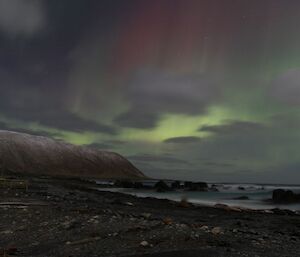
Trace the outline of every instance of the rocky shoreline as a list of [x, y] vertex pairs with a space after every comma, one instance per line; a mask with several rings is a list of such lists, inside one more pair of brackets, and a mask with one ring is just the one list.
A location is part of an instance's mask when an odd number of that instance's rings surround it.
[[223, 206], [207, 207], [150, 198], [139, 198], [124, 194], [108, 192], [101, 192], [91, 189], [91, 184], [77, 180], [70, 180], [30, 178], [28, 184], [28, 189], [1, 187], [0, 218], [0, 252], [5, 256], [58, 257], [115, 256], [234, 256], [294, 256], [300, 256], [300, 217], [297, 213], [282, 210], [262, 211], [253, 211]]

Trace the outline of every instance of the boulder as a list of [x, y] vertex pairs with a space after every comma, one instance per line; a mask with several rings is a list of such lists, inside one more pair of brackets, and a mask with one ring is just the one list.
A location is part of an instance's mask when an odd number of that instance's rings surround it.
[[272, 198], [273, 202], [278, 203], [291, 203], [300, 202], [300, 194], [296, 194], [292, 191], [291, 190], [275, 189], [272, 194]]
[[181, 188], [180, 181], [174, 181], [171, 185], [172, 189], [180, 189]]
[[154, 187], [155, 188], [157, 192], [163, 192], [170, 191], [170, 187], [162, 180], [161, 180], [157, 182]]
[[141, 182], [135, 182], [133, 186], [133, 188], [137, 189], [141, 189], [144, 188], [143, 183]]
[[208, 191], [208, 186], [206, 182], [185, 182], [185, 189], [186, 189], [190, 191]]
[[274, 214], [281, 215], [292, 215], [290, 216], [294, 215], [298, 215], [297, 214], [296, 212], [291, 210], [285, 209], [273, 208], [275, 209], [271, 209], [271, 210]]
[[211, 184], [210, 191], [216, 192], [219, 192], [218, 186], [214, 184], [212, 186]]
[[134, 183], [132, 181], [128, 180], [117, 180], [114, 182], [114, 186], [116, 187], [125, 188], [132, 188], [134, 187]]

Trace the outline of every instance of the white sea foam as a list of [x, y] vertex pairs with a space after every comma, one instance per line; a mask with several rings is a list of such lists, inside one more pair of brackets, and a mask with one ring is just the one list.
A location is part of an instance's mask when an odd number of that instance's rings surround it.
[[[159, 193], [153, 190], [148, 190], [117, 188], [98, 188], [101, 190], [125, 193], [139, 197], [152, 197], [160, 199], [167, 199], [175, 201], [179, 201], [184, 198], [188, 199], [189, 202], [197, 204], [212, 206], [216, 204], [225, 204], [229, 206], [235, 206], [253, 209], [268, 209], [277, 208], [295, 210], [300, 210], [300, 204], [276, 204], [266, 201], [272, 198], [272, 191], [279, 188], [292, 190], [295, 192], [300, 192], [300, 186], [288, 185], [283, 186], [279, 185], [268, 185], [244, 184], [215, 184], [220, 192], [201, 192], [179, 191], [172, 191], [161, 193]], [[249, 200], [241, 200], [237, 198], [247, 196]], [[242, 187], [246, 190], [240, 190], [239, 187]]]

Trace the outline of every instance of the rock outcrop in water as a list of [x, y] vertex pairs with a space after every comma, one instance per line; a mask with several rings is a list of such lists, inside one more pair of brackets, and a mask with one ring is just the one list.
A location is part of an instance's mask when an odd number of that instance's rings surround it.
[[154, 186], [154, 188], [155, 188], [157, 192], [164, 192], [169, 191], [172, 189], [162, 180], [158, 181]]
[[146, 177], [126, 159], [117, 153], [109, 152], [81, 146], [77, 146], [54, 140], [46, 137], [34, 136], [27, 134], [0, 130], [0, 168], [2, 172], [24, 173], [55, 176], [101, 178], [128, 178], [133, 179]]
[[300, 202], [300, 194], [297, 194], [290, 190], [276, 189], [275, 189], [272, 194], [272, 198], [273, 202], [278, 203], [293, 203]]
[[185, 188], [190, 191], [204, 191], [204, 192], [208, 191], [208, 184], [205, 182], [185, 182], [184, 185]]

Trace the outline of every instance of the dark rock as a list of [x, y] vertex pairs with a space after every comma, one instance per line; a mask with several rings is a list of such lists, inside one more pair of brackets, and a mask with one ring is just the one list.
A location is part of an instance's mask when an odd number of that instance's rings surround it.
[[172, 189], [180, 189], [181, 188], [180, 181], [174, 181], [171, 185]]
[[238, 190], [240, 190], [244, 191], [246, 189], [244, 187], [240, 186], [239, 185]]
[[290, 190], [276, 189], [273, 191], [272, 198], [273, 202], [278, 203], [289, 203], [300, 202], [300, 194], [296, 194], [292, 191]]
[[185, 181], [184, 184], [184, 188], [190, 188], [191, 187], [193, 182]]
[[135, 182], [133, 186], [133, 188], [138, 189], [142, 189], [144, 187], [142, 183], [140, 182]]
[[218, 190], [217, 185], [213, 184], [212, 186], [211, 184], [210, 191], [219, 192], [219, 188]]
[[155, 188], [157, 192], [163, 192], [170, 191], [170, 187], [162, 180], [161, 180], [157, 182], [154, 187]]
[[285, 209], [274, 208], [273, 210], [272, 208], [273, 213], [279, 215], [290, 215], [292, 216], [297, 214], [295, 212], [291, 210]]
[[114, 186], [116, 187], [127, 188], [134, 188], [134, 184], [135, 185], [132, 181], [126, 180], [117, 180], [114, 182]]
[[185, 182], [184, 186], [185, 188], [186, 189], [190, 191], [208, 191], [208, 186], [206, 182]]
[[236, 224], [237, 226], [242, 227], [242, 225], [243, 225], [241, 221], [237, 221]]

